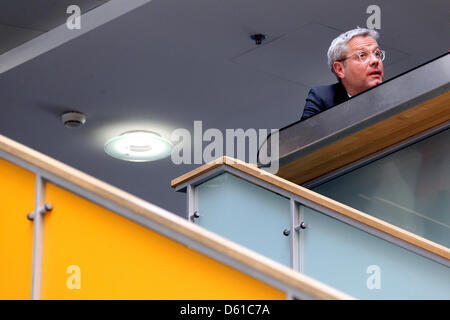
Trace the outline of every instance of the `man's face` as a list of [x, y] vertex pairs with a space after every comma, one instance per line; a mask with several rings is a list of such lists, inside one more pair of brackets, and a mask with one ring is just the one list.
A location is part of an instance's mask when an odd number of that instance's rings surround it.
[[[371, 36], [357, 36], [347, 43], [348, 52], [347, 52], [346, 57], [351, 57], [342, 62], [339, 62], [341, 67], [336, 70], [338, 75], [341, 79], [344, 86], [349, 94], [353, 96], [382, 82], [384, 77], [383, 62], [372, 54], [378, 48], [378, 44]], [[367, 60], [363, 63], [358, 57], [358, 53], [363, 52], [369, 53]]]

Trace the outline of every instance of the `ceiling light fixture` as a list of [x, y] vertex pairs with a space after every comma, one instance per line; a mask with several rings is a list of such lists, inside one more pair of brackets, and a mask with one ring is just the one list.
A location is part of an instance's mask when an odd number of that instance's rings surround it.
[[158, 160], [166, 157], [170, 155], [173, 147], [173, 144], [168, 140], [162, 137], [157, 133], [149, 131], [129, 131], [110, 139], [105, 144], [104, 149], [106, 153], [115, 158], [128, 161], [141, 162]]

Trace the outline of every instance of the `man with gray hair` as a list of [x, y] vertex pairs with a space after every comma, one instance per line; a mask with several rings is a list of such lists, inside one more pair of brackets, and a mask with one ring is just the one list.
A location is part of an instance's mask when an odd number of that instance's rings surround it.
[[331, 70], [338, 79], [338, 83], [332, 85], [315, 87], [310, 90], [308, 95], [301, 120], [303, 120], [343, 102], [356, 95], [382, 82], [384, 77], [383, 62], [385, 54], [379, 47], [377, 42], [378, 34], [375, 30], [361, 28], [356, 29], [345, 32], [332, 41], [328, 51], [328, 64]]

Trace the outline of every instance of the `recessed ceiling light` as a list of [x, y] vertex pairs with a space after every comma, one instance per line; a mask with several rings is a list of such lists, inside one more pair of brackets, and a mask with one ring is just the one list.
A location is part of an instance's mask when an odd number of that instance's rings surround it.
[[152, 161], [164, 158], [170, 155], [173, 147], [173, 144], [168, 140], [162, 137], [158, 134], [150, 131], [128, 131], [116, 137], [109, 139], [105, 144], [104, 148], [105, 152], [111, 156], [122, 160], [138, 162]]

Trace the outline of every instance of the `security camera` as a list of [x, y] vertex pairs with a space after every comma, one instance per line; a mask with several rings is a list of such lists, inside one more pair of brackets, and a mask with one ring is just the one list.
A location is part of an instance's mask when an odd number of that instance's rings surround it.
[[86, 117], [83, 113], [75, 111], [71, 111], [65, 113], [61, 115], [61, 119], [64, 125], [69, 128], [79, 127], [83, 125], [86, 121]]
[[254, 40], [256, 45], [260, 45], [266, 38], [266, 35], [262, 34], [258, 34], [260, 33], [256, 34], [253, 34], [249, 37], [253, 40]]

